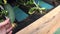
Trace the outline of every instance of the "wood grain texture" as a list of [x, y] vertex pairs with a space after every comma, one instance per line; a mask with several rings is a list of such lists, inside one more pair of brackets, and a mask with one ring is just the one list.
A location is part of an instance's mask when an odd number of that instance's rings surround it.
[[59, 21], [60, 23], [60, 4], [59, 6], [52, 10], [48, 13], [42, 17], [38, 19], [34, 22], [28, 26], [16, 33], [17, 34], [53, 34], [58, 27], [60, 26]]

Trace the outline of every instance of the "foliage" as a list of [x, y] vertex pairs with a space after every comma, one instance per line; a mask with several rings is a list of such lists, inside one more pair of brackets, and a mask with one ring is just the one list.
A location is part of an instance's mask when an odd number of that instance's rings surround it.
[[37, 5], [34, 0], [33, 0], [33, 4], [34, 3], [36, 7], [32, 7], [29, 11], [28, 13], [31, 14], [35, 13], [35, 10], [38, 10], [42, 15], [43, 13], [42, 9], [43, 10], [45, 10], [45, 8], [41, 8], [39, 5], [39, 2]]
[[11, 23], [13, 23], [15, 19], [14, 12], [12, 8], [9, 4], [6, 4], [5, 6], [5, 10], [8, 11], [9, 15], [8, 15], [10, 19]]
[[[10, 18], [11, 23], [13, 23], [15, 19], [14, 11], [13, 10], [10, 4], [7, 3], [7, 0], [3, 0], [3, 3], [2, 1], [2, 0], [0, 0], [0, 4], [2, 6], [1, 4], [3, 4], [4, 8], [4, 9], [0, 11], [0, 16], [1, 18], [2, 16], [1, 15], [3, 15]], [[31, 7], [29, 11], [27, 12], [30, 14], [36, 13], [35, 12], [35, 10], [37, 10], [42, 14], [43, 11], [41, 10], [45, 10], [45, 8], [41, 8], [39, 5], [39, 2], [37, 5], [34, 0], [17, 0], [15, 1], [26, 6], [29, 6], [33, 4], [36, 6]]]
[[31, 14], [35, 13], [35, 10], [38, 10], [39, 12], [39, 13], [43, 14], [43, 11], [41, 11], [46, 9], [44, 8], [42, 8], [34, 7], [30, 9], [28, 13]]
[[34, 4], [33, 0], [28, 0], [30, 1], [27, 1], [25, 5], [30, 5]]
[[[1, 22], [6, 18], [3, 16], [7, 16], [8, 14], [9, 13], [5, 10], [4, 9], [0, 4], [0, 22]], [[4, 19], [3, 20], [3, 18], [4, 18]]]
[[18, 2], [20, 4], [27, 5], [34, 4], [33, 1], [34, 0], [18, 0], [15, 2]]
[[[15, 19], [14, 12], [10, 4], [7, 3], [7, 0], [2, 0], [4, 1], [3, 5], [4, 7], [3, 11], [1, 8], [0, 15], [1, 18], [3, 14], [5, 17], [9, 17], [11, 22], [12, 23], [13, 23]], [[0, 1], [3, 2], [1, 0]], [[1, 6], [2, 6], [2, 5], [1, 4]]]
[[[41, 8], [39, 5], [39, 2], [37, 5], [34, 0], [18, 0], [16, 1], [20, 4], [24, 4], [23, 5], [31, 8], [29, 9], [28, 13], [31, 14], [35, 13], [35, 10], [38, 10], [42, 15], [42, 10], [45, 10], [45, 8]], [[36, 5], [32, 7], [30, 5]]]
[[2, 2], [2, 0], [0, 0], [0, 5]]

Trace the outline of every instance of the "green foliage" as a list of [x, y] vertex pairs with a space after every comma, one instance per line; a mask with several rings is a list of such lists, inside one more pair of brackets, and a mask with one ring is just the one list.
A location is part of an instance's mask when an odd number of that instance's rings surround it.
[[[6, 16], [7, 18], [8, 16], [12, 24], [14, 22], [15, 18], [14, 12], [13, 9], [10, 4], [8, 4], [6, 0], [2, 0], [4, 1], [4, 5], [3, 3], [5, 9], [1, 10], [0, 13], [0, 17], [2, 17], [2, 15]], [[0, 19], [1, 22], [3, 19]]]
[[6, 17], [8, 15], [8, 11], [4, 10], [2, 10], [2, 16], [4, 14]]
[[4, 3], [2, 1], [2, 0], [0, 0], [0, 4]]
[[34, 4], [33, 1], [34, 0], [17, 0], [18, 3], [26, 6], [29, 5]]
[[[0, 4], [2, 4], [2, 2], [4, 6], [5, 9], [0, 11], [3, 11], [1, 12], [0, 12], [0, 16], [4, 14], [4, 15], [9, 17], [12, 24], [14, 22], [15, 18], [14, 12], [10, 4], [7, 3], [7, 0], [3, 0], [4, 1], [4, 3], [0, 0]], [[21, 0], [17, 0], [17, 2], [26, 6], [29, 6], [33, 4], [36, 5], [34, 7], [30, 7], [30, 9], [28, 13], [31, 14], [35, 13], [36, 9], [37, 10], [42, 14], [42, 10], [45, 10], [45, 8], [43, 8], [39, 7], [39, 3], [37, 4], [33, 1], [35, 0], [28, 0], [30, 1], [26, 0], [28, 1]]]
[[46, 9], [44, 8], [34, 7], [30, 9], [28, 13], [30, 14], [34, 14], [35, 12], [35, 10], [37, 10], [42, 14], [44, 13], [41, 11]]
[[[0, 4], [6, 4], [7, 2], [7, 0], [0, 0]], [[2, 2], [3, 1], [5, 2]]]
[[27, 1], [26, 5], [29, 5], [34, 4], [33, 0], [28, 0], [30, 1]]
[[[27, 1], [21, 0], [17, 0], [18, 3], [19, 1], [19, 3], [31, 8], [29, 9], [28, 13], [31, 14], [35, 13], [35, 10], [38, 10], [42, 15], [42, 10], [45, 10], [45, 8], [41, 8], [39, 5], [39, 1], [37, 5], [34, 0], [25, 0]], [[30, 5], [36, 5], [32, 7]]]
[[8, 15], [8, 13], [6, 10], [5, 11], [1, 5], [0, 5], [1, 10], [0, 13], [0, 22], [4, 21], [5, 19], [5, 17], [3, 17]]
[[31, 14], [32, 14], [36, 11], [33, 11], [37, 9], [38, 8], [34, 7], [30, 9], [28, 13]]
[[37, 5], [34, 1], [34, 0], [33, 1], [33, 3], [34, 3], [36, 7], [32, 7], [29, 11], [28, 13], [31, 14], [35, 13], [35, 10], [37, 10], [42, 14], [43, 14], [43, 10], [45, 10], [45, 8], [41, 8], [39, 5], [39, 2]]
[[15, 19], [14, 11], [13, 10], [11, 6], [12, 5], [6, 4], [5, 6], [5, 10], [8, 11], [8, 15], [10, 19], [11, 23], [13, 23]]

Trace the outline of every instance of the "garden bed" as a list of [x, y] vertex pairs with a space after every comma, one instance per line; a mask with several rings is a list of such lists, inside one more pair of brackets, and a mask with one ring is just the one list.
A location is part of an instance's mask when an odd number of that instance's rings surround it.
[[[33, 13], [35, 14], [30, 15], [26, 12], [30, 9], [28, 7], [21, 5], [18, 7], [23, 10], [23, 11], [29, 15], [26, 19], [20, 22], [16, 21], [14, 21], [18, 23], [16, 23], [17, 25], [17, 27], [15, 29], [14, 27], [13, 34], [24, 28], [38, 19], [45, 15], [45, 14], [41, 14], [37, 12]], [[54, 6], [55, 6], [54, 8], [59, 5], [58, 3], [56, 6], [54, 5], [52, 4], [54, 3], [49, 3]], [[48, 9], [46, 15], [50, 10], [54, 9], [53, 8], [49, 10]]]
[[[48, 13], [42, 17], [33, 22], [31, 22], [33, 23], [29, 25], [16, 33], [17, 34], [55, 34], [59, 33], [60, 25], [60, 17], [59, 19], [60, 13], [60, 4], [59, 6], [52, 10]], [[56, 32], [56, 30], [57, 30], [57, 31]]]
[[[13, 23], [13, 22], [16, 23], [16, 25], [15, 28], [13, 28], [13, 34], [14, 34], [20, 30], [31, 24], [31, 23], [35, 22], [38, 19], [50, 12], [53, 9], [57, 6], [59, 5], [59, 2], [58, 1], [57, 2], [52, 1], [51, 3], [50, 1], [43, 1], [42, 0], [40, 1], [40, 0], [34, 0], [34, 2], [31, 2], [32, 0], [28, 2], [27, 2], [27, 0], [26, 0], [27, 4], [25, 4], [22, 2], [23, 4], [21, 4], [18, 0], [8, 0], [6, 6], [5, 6], [5, 4], [3, 4], [5, 7], [3, 8], [6, 9], [7, 11], [9, 11], [10, 20]], [[15, 19], [15, 22], [14, 22]], [[8, 7], [6, 8], [6, 7]], [[31, 11], [29, 12], [29, 11]], [[35, 11], [33, 12], [33, 11]], [[30, 2], [30, 3], [29, 2]], [[11, 10], [11, 11], [10, 11]], [[5, 15], [6, 16], [6, 15]], [[12, 17], [12, 18], [11, 17]]]

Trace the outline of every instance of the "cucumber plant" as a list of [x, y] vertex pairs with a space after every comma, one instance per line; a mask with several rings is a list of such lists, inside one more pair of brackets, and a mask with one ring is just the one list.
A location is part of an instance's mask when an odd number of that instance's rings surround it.
[[[47, 10], [45, 8], [41, 8], [39, 5], [39, 2], [37, 5], [34, 0], [33, 1], [33, 2], [35, 5], [35, 7], [32, 7], [29, 11], [28, 13], [31, 14], [35, 13], [36, 10], [38, 10], [38, 12], [42, 14], [47, 12], [43, 12], [43, 10]], [[31, 1], [32, 1], [33, 0], [31, 0]]]
[[[4, 17], [8, 17], [9, 18], [12, 25], [14, 28], [15, 23], [14, 25], [15, 17], [13, 9], [10, 4], [7, 3], [7, 0], [3, 0], [3, 4], [4, 8], [5, 9], [1, 10], [0, 14], [1, 18], [4, 14]], [[3, 20], [2, 18], [1, 21]]]
[[5, 18], [8, 14], [9, 13], [5, 10], [4, 9], [2, 5], [0, 5], [0, 22], [4, 21], [6, 18]]
[[[38, 11], [38, 12], [42, 14], [47, 12], [43, 11], [45, 10], [45, 8], [41, 8], [39, 5], [39, 3], [37, 4], [36, 5], [35, 0], [24, 0], [26, 1], [22, 0], [18, 0], [16, 1], [20, 4], [24, 4], [23, 5], [30, 8], [28, 12], [28, 14], [34, 14], [37, 9]], [[32, 8], [31, 5], [34, 5]]]

